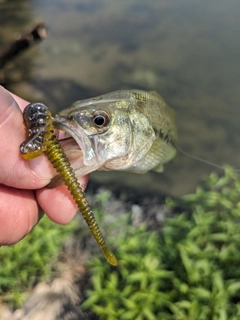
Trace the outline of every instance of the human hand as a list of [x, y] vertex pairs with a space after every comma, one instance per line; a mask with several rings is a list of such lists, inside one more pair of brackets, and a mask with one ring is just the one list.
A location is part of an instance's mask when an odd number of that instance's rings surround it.
[[[39, 207], [41, 207], [51, 220], [57, 223], [66, 224], [73, 218], [77, 211], [76, 205], [65, 185], [59, 186], [53, 189], [49, 189], [45, 187], [56, 174], [54, 169], [49, 161], [44, 155], [29, 161], [23, 159], [19, 151], [19, 146], [26, 138], [26, 129], [23, 120], [22, 111], [28, 104], [28, 102], [9, 92], [0, 86], [0, 185], [0, 245], [12, 244], [17, 242], [30, 232], [33, 227], [37, 224], [42, 215]], [[88, 177], [84, 175], [79, 181], [82, 188], [85, 189], [88, 181]]]

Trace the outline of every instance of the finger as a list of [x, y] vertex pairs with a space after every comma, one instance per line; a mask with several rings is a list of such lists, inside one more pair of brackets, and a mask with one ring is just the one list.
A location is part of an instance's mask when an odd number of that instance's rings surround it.
[[[1, 135], [0, 144], [0, 167], [5, 169], [0, 171], [0, 183], [13, 187], [29, 189], [37, 189], [49, 183], [52, 178], [56, 174], [51, 164], [44, 155], [31, 161], [24, 160], [19, 151], [19, 146], [26, 138], [26, 131], [21, 110], [11, 94], [0, 85], [0, 137]], [[25, 107], [26, 102], [19, 98], [22, 108]]]
[[[44, 188], [36, 191], [36, 195], [38, 203], [42, 208], [44, 212], [48, 215], [51, 220], [57, 223], [61, 224], [65, 224], [71, 221], [75, 215], [78, 210], [76, 205], [69, 191], [65, 185], [61, 185], [53, 189]], [[83, 176], [79, 181], [81, 186], [84, 191], [88, 181], [88, 176]]]
[[0, 185], [0, 245], [12, 244], [20, 241], [23, 237], [29, 233], [31, 229], [35, 226], [39, 219], [39, 210], [38, 206], [36, 202], [35, 196], [33, 191], [23, 190], [18, 190], [13, 188]]

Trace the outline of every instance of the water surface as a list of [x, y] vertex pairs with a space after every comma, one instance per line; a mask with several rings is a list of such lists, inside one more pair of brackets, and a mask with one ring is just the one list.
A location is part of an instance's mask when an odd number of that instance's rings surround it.
[[[239, 136], [240, 130], [239, 126], [240, 44], [239, 38], [240, 30], [240, 0], [170, 0], [166, 1], [152, 0], [145, 1], [135, 0], [128, 1], [90, 0], [43, 0], [23, 1], [20, 9], [11, 3], [11, 14], [18, 12], [19, 19], [6, 19], [5, 24], [11, 30], [24, 30], [38, 18], [44, 20], [49, 30], [49, 38], [34, 50], [34, 56], [26, 62], [27, 53], [20, 58], [24, 61], [22, 67], [28, 69], [30, 64], [31, 69], [24, 81], [12, 83], [12, 90], [32, 100], [43, 100], [54, 111], [64, 108], [74, 101], [115, 90], [135, 88], [158, 91], [176, 112], [179, 131], [179, 146], [188, 152], [220, 164], [229, 164], [240, 168]], [[150, 173], [146, 175], [137, 175], [121, 173], [94, 173], [91, 178], [104, 182], [109, 180], [155, 190], [178, 196], [194, 190], [202, 177], [215, 169], [179, 154], [166, 166], [163, 174]]]

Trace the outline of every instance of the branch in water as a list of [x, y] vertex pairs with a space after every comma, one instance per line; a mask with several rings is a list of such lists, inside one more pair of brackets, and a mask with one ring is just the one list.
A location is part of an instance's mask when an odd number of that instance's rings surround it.
[[46, 38], [47, 36], [47, 30], [45, 25], [43, 22], [39, 22], [32, 30], [22, 35], [17, 39], [1, 54], [0, 55], [0, 69], [4, 67], [5, 64], [13, 59], [21, 53], [35, 44], [40, 41]]

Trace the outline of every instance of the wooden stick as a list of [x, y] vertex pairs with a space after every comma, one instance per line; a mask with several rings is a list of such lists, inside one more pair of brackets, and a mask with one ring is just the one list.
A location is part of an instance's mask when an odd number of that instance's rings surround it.
[[13, 59], [21, 53], [35, 44], [40, 41], [46, 38], [47, 36], [47, 30], [45, 25], [43, 22], [39, 22], [31, 31], [26, 33], [22, 35], [17, 39], [1, 54], [0, 55], [0, 69], [4, 67], [5, 64]]

